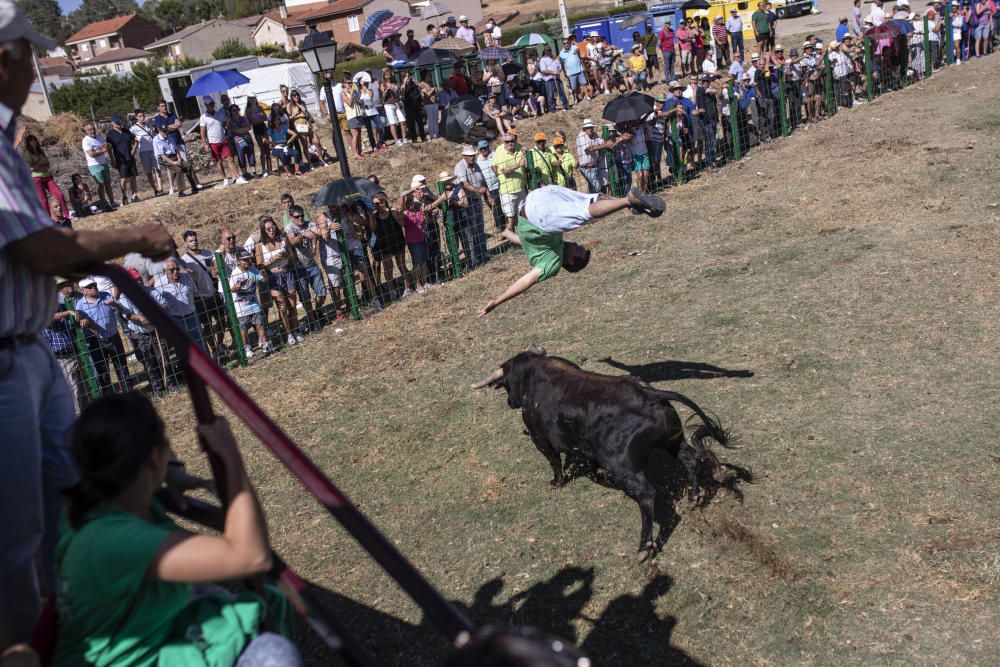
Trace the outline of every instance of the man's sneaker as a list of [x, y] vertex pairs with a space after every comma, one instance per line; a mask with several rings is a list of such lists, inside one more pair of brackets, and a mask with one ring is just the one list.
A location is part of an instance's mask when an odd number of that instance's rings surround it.
[[261, 174], [260, 178], [265, 178], [269, 176], [271, 174], [267, 171], [263, 171]]
[[139, 198], [138, 198], [137, 194], [133, 193], [131, 200], [132, 203], [136, 203], [139, 202]]
[[417, 287], [416, 292], [419, 294], [425, 294], [427, 291], [427, 286], [422, 286], [418, 288]]
[[246, 347], [245, 350], [245, 356], [248, 360], [254, 356], [254, 352], [253, 351], [250, 347]]
[[664, 200], [658, 196], [650, 194], [644, 194], [635, 186], [633, 186], [626, 197], [630, 205], [636, 210], [654, 218], [661, 216], [666, 207]]
[[411, 295], [412, 291], [407, 287], [403, 292], [401, 296], [401, 298], [405, 298]]
[[244, 184], [248, 183], [248, 180], [242, 176], [241, 176], [234, 180], [235, 185], [236, 184]]
[[304, 340], [304, 336], [300, 333], [295, 331], [292, 335], [294, 336], [297, 342], [301, 342]]
[[230, 182], [228, 178], [226, 178], [219, 184], [218, 188], [225, 188], [229, 186]]
[[297, 344], [298, 340], [294, 334], [290, 334], [287, 338], [287, 345], [291, 346]]
[[265, 342], [261, 347], [262, 353], [266, 355], [272, 354], [275, 351], [269, 342]]

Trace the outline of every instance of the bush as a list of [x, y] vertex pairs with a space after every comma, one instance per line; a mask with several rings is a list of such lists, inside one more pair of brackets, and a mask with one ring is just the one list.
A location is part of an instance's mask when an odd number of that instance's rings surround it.
[[289, 55], [284, 46], [276, 43], [266, 43], [258, 46], [255, 50], [255, 55], [263, 57], [287, 58]]
[[71, 84], [50, 90], [50, 99], [55, 113], [69, 112], [84, 117], [89, 117], [93, 114], [100, 117], [118, 113], [124, 114], [132, 111], [133, 97], [142, 108], [153, 109], [161, 96], [157, 76], [161, 70], [144, 63], [140, 63], [134, 66], [132, 74], [121, 77], [111, 75], [90, 79], [77, 79]]
[[235, 38], [224, 40], [212, 53], [213, 60], [220, 60], [237, 57], [241, 57], [254, 55], [254, 52], [242, 42]]

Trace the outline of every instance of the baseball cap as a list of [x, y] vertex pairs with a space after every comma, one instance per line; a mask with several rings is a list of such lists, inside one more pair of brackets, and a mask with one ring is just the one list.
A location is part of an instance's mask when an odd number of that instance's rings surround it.
[[543, 133], [539, 132], [534, 135], [534, 141], [546, 141], [546, 135]]
[[120, 123], [124, 121], [121, 115], [117, 114], [113, 114], [110, 118], [111, 122], [116, 122]]
[[556, 136], [553, 140], [552, 142], [553, 146], [559, 145], [563, 145], [565, 144], [565, 140], [560, 136]]
[[592, 31], [589, 33], [589, 37], [599, 37], [599, 33], [596, 31]]
[[15, 41], [19, 39], [25, 39], [35, 46], [48, 50], [53, 49], [57, 46], [56, 42], [33, 29], [30, 22], [16, 3], [11, 0], [0, 0], [0, 42]]
[[779, 44], [776, 44], [774, 48], [775, 51], [783, 51], [784, 49], [783, 45]]
[[582, 128], [595, 127], [597, 127], [596, 126], [592, 120], [588, 118], [583, 121], [583, 123]]
[[459, 19], [459, 22], [468, 21], [468, 17], [465, 15], [460, 15]]
[[134, 279], [140, 279], [143, 275], [135, 268], [129, 268], [127, 271], [128, 275]]
[[64, 276], [55, 276], [55, 282], [57, 286], [65, 284], [72, 283], [72, 279]]
[[480, 149], [485, 148], [489, 148], [490, 145], [488, 141], [484, 139], [485, 140], [480, 140], [477, 144], [477, 148]]
[[420, 186], [426, 184], [426, 177], [422, 175], [418, 174], [412, 177], [411, 182], [411, 188], [415, 188]]
[[246, 249], [241, 247], [237, 249], [236, 256], [236, 260], [250, 261], [251, 257], [250, 253]]
[[80, 280], [79, 285], [83, 287], [91, 285], [97, 286], [97, 281], [96, 277], [92, 276], [87, 276]]
[[471, 146], [468, 145], [463, 148], [462, 155], [465, 156], [476, 156], [476, 150]]
[[215, 103], [214, 99], [209, 95], [204, 95], [202, 98], [202, 102], [206, 105]]

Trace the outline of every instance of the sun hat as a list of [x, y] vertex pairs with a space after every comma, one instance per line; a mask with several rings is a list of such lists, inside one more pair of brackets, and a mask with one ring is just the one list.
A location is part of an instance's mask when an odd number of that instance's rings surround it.
[[488, 148], [490, 147], [489, 141], [488, 141], [484, 139], [480, 140], [477, 144], [477, 149]]
[[634, 51], [642, 49], [642, 46], [639, 44], [635, 44], [631, 47], [631, 51], [634, 52]]
[[779, 44], [776, 44], [774, 48], [775, 51], [783, 51], [784, 49], [783, 45]]
[[69, 284], [73, 282], [70, 278], [62, 276], [55, 276], [54, 280], [57, 286], [65, 284]]
[[583, 129], [590, 127], [596, 127], [596, 126], [590, 117], [583, 120], [582, 128], [585, 128]]
[[794, 58], [798, 56], [799, 55], [799, 51], [797, 49], [793, 48], [790, 51], [790, 56]]
[[751, 56], [751, 61], [758, 60], [760, 59], [760, 54], [758, 53], [752, 53]]
[[470, 145], [466, 145], [463, 149], [462, 154], [464, 156], [476, 156], [476, 149]]
[[426, 184], [426, 177], [422, 175], [418, 174], [412, 177], [410, 187], [412, 188], [416, 188]]
[[546, 141], [547, 139], [545, 134], [540, 132], [534, 135], [534, 141]]
[[0, 2], [0, 42], [14, 42], [20, 39], [25, 39], [37, 47], [48, 50], [53, 49], [57, 46], [56, 42], [33, 29], [30, 22], [15, 2]]
[[840, 46], [840, 42], [836, 40], [831, 40], [830, 45], [829, 43], [830, 48], [836, 49]]
[[447, 182], [457, 178], [451, 174], [448, 170], [444, 170], [438, 174], [437, 180], [440, 182]]
[[553, 140], [552, 142], [553, 146], [563, 145], [565, 144], [565, 140], [560, 136], [556, 136]]
[[681, 85], [678, 80], [674, 79], [675, 80], [671, 80], [668, 84], [668, 89], [672, 90], [681, 88], [685, 87]]
[[807, 41], [803, 42], [803, 48], [811, 48], [814, 46], [813, 43], [809, 42], [810, 41]]

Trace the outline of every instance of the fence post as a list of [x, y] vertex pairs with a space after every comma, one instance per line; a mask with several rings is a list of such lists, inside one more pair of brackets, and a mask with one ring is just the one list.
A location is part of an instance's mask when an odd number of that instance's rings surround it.
[[[603, 152], [603, 158], [605, 161], [605, 166], [608, 176], [608, 184], [609, 192], [614, 196], [616, 191], [615, 189], [618, 182], [617, 173], [617, 169], [612, 150], [607, 150]], [[610, 140], [610, 129], [605, 124], [602, 128], [602, 139], [606, 141]]]
[[786, 94], [784, 69], [778, 69], [779, 100], [779, 117], [782, 136], [788, 136], [790, 133], [788, 119], [787, 99]]
[[[460, 262], [457, 240], [452, 220], [454, 216], [449, 217], [448, 213], [449, 209], [447, 199], [441, 205], [442, 216], [445, 230], [446, 242], [452, 266], [452, 279], [460, 278], [463, 274]], [[444, 193], [445, 189], [445, 183], [438, 180], [437, 185], [439, 195]], [[529, 167], [530, 165], [530, 152], [528, 155]]]
[[836, 112], [836, 101], [834, 93], [832, 67], [828, 53], [823, 56], [823, 73], [824, 93], [827, 109], [827, 115], [832, 117]]
[[350, 258], [344, 239], [344, 233], [343, 228], [345, 224], [350, 224], [347, 220], [345, 211], [341, 207], [339, 224], [342, 228], [336, 232], [336, 236], [343, 266], [344, 276], [344, 284], [352, 316], [356, 320], [360, 320], [362, 317], [354, 282], [353, 269], [351, 265]]
[[923, 36], [924, 62], [925, 68], [924, 77], [930, 77], [932, 73], [933, 65], [932, 55], [930, 47], [929, 28], [929, 20], [926, 14], [923, 18]]
[[865, 83], [866, 98], [870, 103], [873, 99], [875, 94], [874, 86], [873, 68], [871, 46], [871, 39], [865, 35], [863, 41], [864, 61]]
[[228, 273], [222, 253], [215, 251], [214, 256], [220, 284], [222, 288], [230, 330], [240, 366], [248, 366], [244, 343], [240, 330], [230, 287]]
[[[89, 349], [86, 343], [84, 333], [78, 322], [75, 318], [71, 318], [72, 320], [70, 327], [73, 333], [74, 346], [83, 368], [87, 392], [91, 401], [97, 400], [100, 396], [100, 390], [96, 379], [92, 360], [89, 353]], [[63, 302], [62, 306], [64, 310], [72, 310], [71, 305], [67, 302]]]
[[671, 137], [674, 148], [677, 171], [675, 175], [675, 184], [682, 184], [685, 179], [685, 164], [683, 158], [676, 116], [671, 119]]
[[944, 14], [944, 27], [946, 35], [946, 40], [945, 40], [947, 55], [946, 63], [949, 65], [954, 65], [954, 46], [952, 20], [949, 2], [943, 2]]
[[734, 87], [731, 81], [728, 85], [729, 105], [730, 115], [729, 113], [730, 131], [732, 142], [733, 160], [737, 161], [741, 159], [741, 149], [739, 133], [739, 125], [737, 116], [739, 104], [734, 95]]
[[526, 178], [528, 190], [536, 189], [538, 186], [536, 174], [534, 167], [533, 152], [529, 149], [524, 149], [526, 157]]

